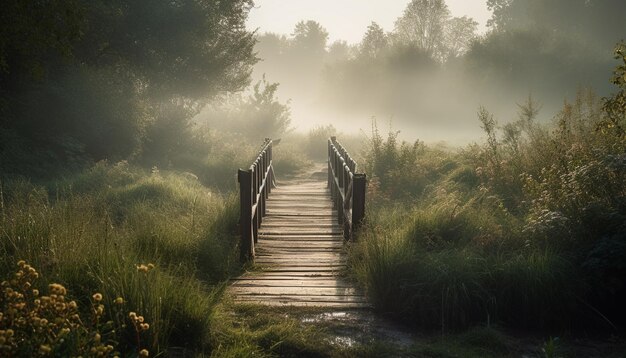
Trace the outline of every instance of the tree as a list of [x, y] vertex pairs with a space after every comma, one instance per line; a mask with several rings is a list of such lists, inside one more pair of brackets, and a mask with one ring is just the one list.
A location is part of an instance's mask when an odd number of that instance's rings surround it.
[[276, 96], [279, 84], [270, 82], [264, 77], [252, 87], [252, 91], [247, 97], [240, 94], [234, 94], [223, 99], [210, 104], [199, 118], [200, 121], [204, 121], [212, 128], [241, 135], [255, 140], [265, 137], [278, 138], [290, 130], [291, 121], [289, 103], [281, 103]]
[[351, 57], [353, 50], [349, 44], [348, 46], [347, 41], [339, 40], [332, 43], [329, 47], [327, 55], [327, 63], [331, 63], [348, 60]]
[[[139, 0], [54, 0], [44, 1], [8, 0], [0, 14], [0, 131], [10, 133], [12, 143], [0, 142], [0, 171], [6, 157], [18, 152], [12, 149], [18, 145], [33, 153], [39, 151], [60, 162], [75, 152], [92, 160], [125, 158], [138, 151], [147, 127], [157, 123], [149, 118], [169, 116], [182, 122], [170, 128], [182, 128], [179, 136], [187, 136], [186, 122], [209, 99], [221, 93], [243, 90], [249, 83], [252, 66], [257, 60], [253, 51], [256, 36], [244, 26], [253, 0], [187, 0], [165, 1]], [[42, 156], [32, 156], [35, 160], [46, 161]]]
[[200, 0], [156, 1], [146, 0], [130, 1], [84, 0], [89, 28], [79, 45], [80, 58], [84, 63], [95, 66], [114, 66], [130, 73], [135, 80], [140, 82], [142, 95], [160, 99], [172, 98], [196, 101], [210, 97], [220, 92], [241, 90], [248, 85], [252, 65], [257, 61], [252, 52], [255, 42], [254, 34], [246, 30], [245, 23], [252, 0], [230, 0], [224, 1]]
[[375, 59], [387, 48], [388, 44], [388, 40], [387, 36], [384, 31], [376, 22], [372, 22], [368, 27], [366, 32], [360, 44], [360, 54], [365, 57]]
[[461, 56], [469, 49], [472, 42], [476, 37], [478, 23], [467, 16], [452, 18], [444, 0], [413, 0], [409, 4], [400, 18], [396, 21], [394, 35], [397, 41], [402, 44], [414, 46], [430, 55], [433, 59], [442, 62]]
[[84, 27], [84, 14], [77, 0], [31, 1], [10, 0], [3, 3], [0, 15], [0, 85], [4, 90], [8, 85], [24, 76], [29, 79], [42, 77], [47, 73], [51, 58], [57, 56], [67, 57], [71, 56], [75, 43]]
[[445, 33], [445, 42], [446, 60], [459, 57], [466, 53], [469, 49], [472, 43], [476, 38], [477, 29], [478, 23], [474, 20], [466, 16], [461, 17], [455, 17], [450, 19], [446, 22]]
[[408, 5], [403, 14], [395, 23], [395, 36], [400, 42], [413, 45], [429, 54], [434, 58], [439, 60], [443, 60], [446, 51], [444, 49], [446, 23], [450, 17], [450, 13], [444, 0], [412, 0]]
[[262, 80], [257, 82], [253, 88], [253, 92], [248, 98], [244, 111], [246, 118], [246, 126], [251, 130], [249, 133], [256, 138], [261, 137], [277, 138], [289, 131], [291, 121], [289, 104], [280, 103], [276, 96], [279, 84], [268, 82], [263, 75]]
[[297, 23], [294, 30], [292, 42], [293, 46], [299, 51], [318, 57], [322, 57], [325, 53], [329, 35], [325, 28], [315, 21], [310, 20], [308, 21], [301, 21]]

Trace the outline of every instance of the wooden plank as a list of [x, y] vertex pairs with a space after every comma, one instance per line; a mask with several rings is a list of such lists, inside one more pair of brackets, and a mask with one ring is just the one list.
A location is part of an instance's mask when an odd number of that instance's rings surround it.
[[339, 230], [342, 228], [336, 223], [319, 223], [319, 224], [304, 222], [300, 222], [296, 223], [292, 222], [279, 222], [273, 221], [268, 223], [264, 221], [260, 229], [261, 231], [266, 230], [271, 230], [283, 228], [286, 229], [305, 229], [303, 230], [312, 229], [319, 229], [326, 230], [330, 229], [335, 230], [335, 229]]
[[327, 211], [316, 211], [312, 210], [300, 211], [292, 211], [281, 209], [280, 210], [276, 209], [268, 209], [267, 211], [268, 215], [275, 215], [289, 217], [294, 217], [292, 216], [301, 217], [310, 217], [314, 221], [316, 217], [326, 217], [330, 219], [334, 216]]
[[364, 296], [347, 295], [345, 296], [338, 295], [332, 296], [310, 295], [303, 296], [293, 295], [237, 295], [237, 300], [265, 300], [288, 301], [311, 302], [352, 302], [367, 303], [367, 302]]
[[285, 296], [285, 295], [298, 297], [305, 296], [335, 296], [339, 297], [344, 296], [356, 296], [360, 297], [364, 296], [351, 287], [289, 287], [281, 286], [283, 287], [251, 286], [242, 287], [238, 286], [231, 286], [231, 292], [240, 295], [238, 296], [258, 295]]
[[275, 301], [255, 300], [251, 299], [245, 300], [237, 300], [235, 297], [234, 301], [239, 303], [252, 304], [275, 307], [315, 307], [333, 309], [368, 309], [372, 307], [366, 303], [356, 302], [317, 302], [313, 301], [309, 302], [293, 301]]
[[293, 280], [302, 279], [310, 280], [317, 279], [321, 279], [342, 278], [335, 272], [270, 272], [257, 271], [253, 272], [250, 272], [240, 277], [247, 279], [264, 279], [262, 280], [271, 279], [295, 279]]
[[346, 266], [332, 266], [328, 267], [308, 266], [297, 267], [295, 266], [282, 266], [278, 267], [265, 267], [261, 268], [263, 272], [270, 273], [305, 273], [309, 274], [328, 273], [338, 273], [344, 270]]
[[286, 279], [252, 279], [238, 278], [231, 285], [240, 287], [249, 286], [285, 287], [353, 287], [352, 283], [345, 280], [337, 279], [292, 279], [294, 278]]

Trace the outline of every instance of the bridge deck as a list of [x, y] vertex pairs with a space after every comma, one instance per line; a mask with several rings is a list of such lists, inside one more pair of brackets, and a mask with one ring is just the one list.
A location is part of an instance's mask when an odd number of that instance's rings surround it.
[[259, 239], [256, 245], [255, 271], [248, 272], [233, 281], [228, 290], [235, 302], [245, 302], [276, 306], [315, 306], [345, 308], [368, 307], [364, 296], [347, 280], [341, 276], [346, 267], [343, 232], [337, 221], [336, 210], [333, 210], [330, 192], [326, 186], [326, 165], [318, 165], [315, 172], [304, 174], [290, 180], [278, 183], [278, 188], [273, 190], [267, 203], [267, 210], [259, 234]]

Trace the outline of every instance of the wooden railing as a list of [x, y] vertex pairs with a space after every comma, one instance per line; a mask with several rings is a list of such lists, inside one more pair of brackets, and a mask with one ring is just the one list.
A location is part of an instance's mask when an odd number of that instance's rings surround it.
[[337, 208], [339, 225], [343, 225], [345, 239], [351, 239], [355, 230], [362, 223], [365, 213], [366, 174], [357, 173], [357, 163], [353, 160], [345, 149], [336, 139], [336, 137], [331, 137], [328, 141], [328, 186], [330, 187], [334, 208]]
[[240, 216], [241, 236], [240, 255], [242, 261], [247, 261], [253, 259], [255, 254], [255, 245], [258, 240], [258, 231], [266, 212], [266, 202], [274, 184], [274, 175], [272, 157], [273, 141], [267, 137], [258, 156], [248, 170], [239, 169], [238, 174], [238, 180], [240, 188]]

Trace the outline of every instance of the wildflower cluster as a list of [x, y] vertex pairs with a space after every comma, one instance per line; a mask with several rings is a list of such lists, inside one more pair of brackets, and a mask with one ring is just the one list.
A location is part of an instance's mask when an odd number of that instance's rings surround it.
[[146, 265], [145, 264], [141, 264], [137, 265], [137, 271], [143, 273], [147, 273], [156, 267], [155, 266], [155, 265], [151, 263], [150, 263]]
[[129, 312], [129, 317], [134, 326], [136, 331], [138, 332], [147, 331], [150, 327], [148, 323], [144, 322], [144, 317], [136, 314], [135, 312]]
[[[92, 321], [82, 321], [77, 302], [67, 298], [67, 290], [63, 285], [56, 283], [49, 284], [47, 295], [40, 293], [39, 289], [32, 287], [39, 276], [38, 272], [24, 261], [19, 261], [17, 271], [12, 278], [0, 283], [0, 356], [47, 356], [52, 355], [71, 356], [78, 355], [100, 357], [111, 357], [120, 355], [116, 348], [118, 342], [116, 330], [121, 324], [110, 321], [104, 322], [105, 308], [102, 293], [95, 293], [92, 297]], [[149, 329], [149, 325], [143, 322], [143, 317], [139, 316], [142, 321], [136, 330], [138, 332]], [[119, 307], [124, 303], [123, 299], [119, 297], [113, 302]]]

